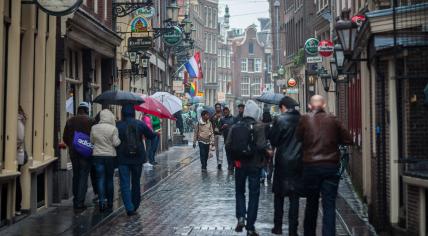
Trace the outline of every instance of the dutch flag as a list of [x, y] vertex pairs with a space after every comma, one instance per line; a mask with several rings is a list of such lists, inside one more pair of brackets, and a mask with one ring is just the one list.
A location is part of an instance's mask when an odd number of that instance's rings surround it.
[[185, 66], [190, 78], [195, 78], [202, 79], [203, 77], [202, 69], [201, 64], [200, 52], [196, 52], [193, 57], [189, 59], [189, 60], [185, 65]]

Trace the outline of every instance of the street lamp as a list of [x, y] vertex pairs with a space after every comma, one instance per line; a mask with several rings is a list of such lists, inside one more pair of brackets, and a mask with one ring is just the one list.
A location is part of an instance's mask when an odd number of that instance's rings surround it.
[[167, 8], [167, 18], [172, 22], [178, 22], [179, 7], [176, 2], [177, 1], [173, 0]]
[[182, 22], [183, 26], [184, 33], [185, 33], [187, 37], [192, 33], [192, 29], [193, 25], [189, 18], [188, 17], [187, 15], [183, 20]]
[[323, 67], [321, 67], [318, 72], [318, 74], [320, 78], [323, 85], [324, 90], [327, 92], [329, 92], [330, 89], [331, 77], [328, 73], [326, 69]]
[[331, 79], [334, 80], [332, 81], [336, 83], [338, 77], [338, 73], [337, 66], [335, 58], [330, 58], [330, 63]]
[[354, 49], [354, 45], [357, 33], [357, 29], [358, 27], [356, 23], [348, 19], [346, 20], [341, 19], [336, 22], [336, 24], [335, 29], [337, 33], [341, 46], [342, 44], [344, 55], [345, 53], [345, 57], [349, 58], [352, 54], [352, 50]]
[[345, 58], [344, 56], [344, 52], [341, 44], [337, 44], [335, 45], [334, 54], [334, 58], [336, 63], [338, 74], [341, 74], [342, 72]]
[[[274, 5], [276, 17], [276, 27], [275, 31], [276, 35], [275, 39], [276, 47], [276, 63], [278, 70], [280, 66], [280, 50], [279, 43], [280, 39], [279, 34], [279, 13], [280, 1], [278, 0], [276, 0], [273, 5]], [[274, 91], [276, 91], [277, 87], [276, 80], [274, 86]]]

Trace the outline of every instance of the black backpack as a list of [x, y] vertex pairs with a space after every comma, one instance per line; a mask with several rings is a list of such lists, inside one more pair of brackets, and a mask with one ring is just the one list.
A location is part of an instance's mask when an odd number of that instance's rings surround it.
[[240, 121], [232, 128], [230, 139], [232, 139], [231, 151], [232, 157], [236, 160], [248, 159], [255, 155], [256, 149], [256, 143], [253, 124], [248, 124], [244, 122]]
[[139, 148], [140, 142], [140, 138], [137, 133], [138, 133], [136, 124], [128, 123], [127, 126], [126, 135], [125, 133], [126, 141], [126, 147], [128, 155], [133, 156], [137, 155]]

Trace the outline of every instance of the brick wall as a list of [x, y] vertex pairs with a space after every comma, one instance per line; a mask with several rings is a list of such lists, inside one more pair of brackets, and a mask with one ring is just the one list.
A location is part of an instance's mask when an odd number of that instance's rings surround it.
[[[95, 18], [101, 23], [111, 29], [112, 27], [112, 1], [110, 0], [104, 1], [106, 0], [86, 0], [86, 5], [82, 3], [81, 8], [83, 9]], [[94, 8], [95, 4], [95, 1], [99, 2], [98, 3], [98, 9], [96, 13]], [[105, 8], [107, 8], [107, 17], [105, 17]], [[105, 2], [106, 3], [108, 4], [106, 6]]]

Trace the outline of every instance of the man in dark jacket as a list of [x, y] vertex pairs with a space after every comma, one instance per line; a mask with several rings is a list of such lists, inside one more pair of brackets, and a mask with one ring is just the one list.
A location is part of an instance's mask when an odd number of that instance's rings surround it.
[[[125, 208], [129, 217], [130, 216], [135, 215], [141, 201], [140, 182], [142, 171], [142, 166], [146, 159], [146, 154], [143, 139], [143, 135], [148, 139], [153, 140], [156, 136], [142, 121], [135, 119], [135, 111], [132, 105], [127, 105], [122, 107], [122, 120], [117, 123], [117, 127], [119, 132], [119, 136], [121, 143], [118, 148], [117, 154], [118, 158], [121, 193]], [[133, 143], [135, 143], [135, 148], [133, 144]]]
[[243, 104], [239, 104], [238, 107], [238, 115], [236, 117], [236, 121], [241, 121], [243, 118], [244, 108], [245, 110], [245, 105]]
[[289, 235], [292, 236], [297, 236], [299, 205], [299, 197], [296, 185], [303, 184], [299, 182], [301, 174], [302, 163], [301, 162], [301, 150], [302, 146], [295, 136], [295, 131], [299, 122], [300, 113], [294, 109], [297, 104], [292, 98], [286, 96], [280, 101], [279, 108], [282, 114], [275, 120], [270, 135], [270, 143], [276, 150], [273, 185], [274, 199], [274, 227], [271, 232], [274, 234], [282, 234], [282, 225], [284, 201], [285, 196], [289, 196]]
[[[259, 236], [255, 229], [255, 224], [257, 217], [260, 189], [260, 179], [261, 169], [263, 166], [263, 162], [266, 155], [266, 150], [268, 146], [265, 134], [265, 125], [258, 121], [261, 114], [261, 110], [254, 101], [250, 100], [246, 104], [245, 110], [243, 116], [242, 122], [249, 127], [252, 127], [252, 135], [255, 146], [253, 153], [249, 156], [237, 156], [234, 152], [235, 147], [239, 146], [240, 140], [242, 137], [240, 132], [236, 132], [240, 124], [239, 123], [232, 127], [228, 135], [226, 143], [226, 147], [232, 151], [232, 157], [235, 161], [235, 168], [236, 166], [235, 177], [236, 205], [236, 215], [238, 222], [235, 231], [238, 232], [242, 232], [243, 228], [246, 228], [248, 236]], [[248, 210], [246, 206], [245, 194], [246, 182], [248, 178], [249, 195]], [[247, 221], [245, 225], [245, 216]]]
[[323, 217], [323, 223], [322, 236], [334, 236], [336, 229], [336, 204], [336, 199], [340, 177], [338, 174], [338, 167], [340, 160], [340, 156], [339, 145], [350, 145], [353, 143], [351, 135], [339, 121], [332, 115], [325, 112], [326, 103], [324, 97], [319, 95], [315, 95], [311, 98], [309, 107], [312, 113], [301, 117], [296, 133], [297, 138], [302, 141], [303, 155], [303, 180], [307, 196], [304, 226], [305, 236], [316, 236], [317, 215], [319, 204], [320, 193], [322, 197]]
[[88, 186], [87, 185], [88, 181], [88, 177], [92, 166], [91, 159], [83, 156], [76, 152], [73, 146], [73, 141], [75, 132], [80, 132], [85, 134], [89, 136], [90, 134], [91, 128], [94, 122], [89, 116], [89, 104], [86, 102], [81, 102], [78, 107], [77, 111], [77, 115], [72, 117], [68, 120], [64, 129], [63, 136], [63, 142], [67, 145], [72, 166], [73, 172], [72, 184], [73, 200], [74, 210], [82, 210], [86, 209], [84, 204]]
[[[223, 118], [221, 118], [221, 129], [225, 142], [227, 139], [227, 137], [231, 127], [235, 124], [235, 117], [232, 116], [228, 107], [224, 107], [223, 110]], [[233, 171], [234, 166], [233, 161], [231, 156], [230, 151], [226, 146], [225, 149], [228, 165], [228, 169], [229, 171]]]
[[222, 134], [221, 127], [221, 120], [223, 116], [222, 109], [222, 107], [220, 103], [216, 103], [215, 106], [215, 113], [211, 120], [212, 125], [214, 134], [214, 143], [217, 161], [217, 167], [220, 171], [222, 168], [223, 157], [224, 156], [220, 155], [220, 138]]

